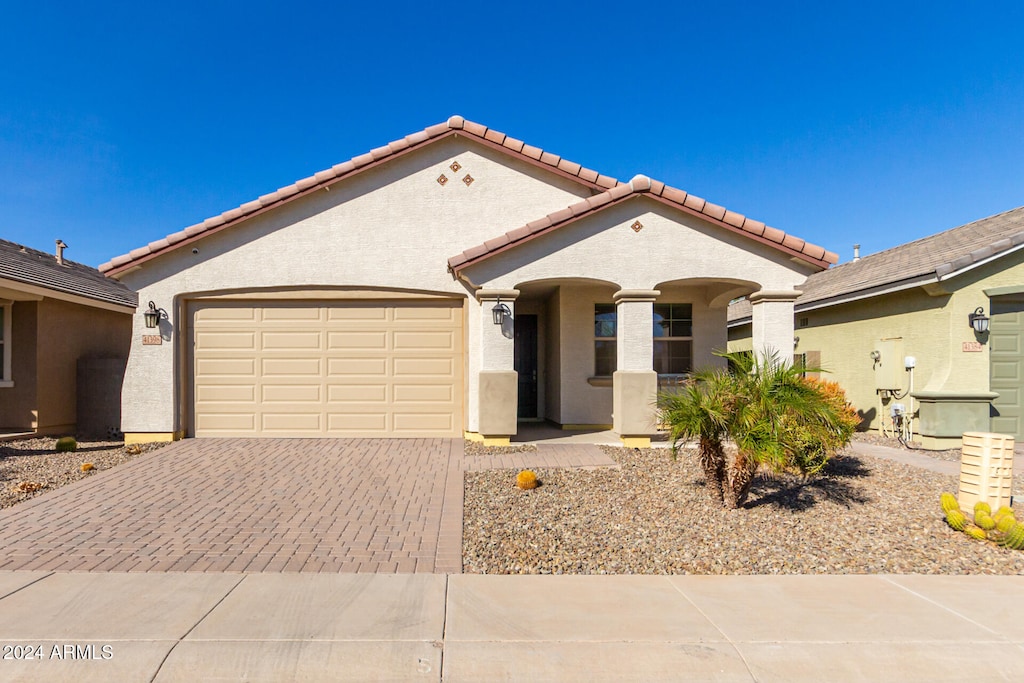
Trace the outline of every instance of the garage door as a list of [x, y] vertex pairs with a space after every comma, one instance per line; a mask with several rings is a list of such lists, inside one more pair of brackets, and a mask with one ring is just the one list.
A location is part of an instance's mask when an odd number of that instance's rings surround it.
[[991, 367], [990, 388], [1000, 396], [993, 401], [992, 431], [1015, 436], [1017, 441], [1024, 441], [1024, 413], [1021, 408], [1024, 397], [1024, 329], [1024, 298], [1016, 297], [992, 298], [990, 332], [990, 361]]
[[286, 437], [345, 436], [376, 437], [447, 437], [462, 436], [463, 362], [462, 310], [459, 302], [418, 301], [316, 302], [257, 302], [225, 301], [192, 303], [194, 435], [198, 436], [263, 436]]

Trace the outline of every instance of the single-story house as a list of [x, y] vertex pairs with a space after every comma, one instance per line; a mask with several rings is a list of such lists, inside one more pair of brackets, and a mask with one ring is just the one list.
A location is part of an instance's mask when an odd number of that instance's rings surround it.
[[658, 382], [718, 360], [712, 352], [727, 346], [727, 302], [744, 294], [754, 302], [751, 330], [760, 345], [791, 346], [796, 286], [838, 258], [822, 248], [642, 175], [623, 183], [479, 124], [457, 117], [390, 143], [111, 260], [99, 269], [136, 291], [159, 312], [158, 329], [147, 329], [142, 310], [137, 313], [123, 395], [123, 427], [128, 441], [214, 436], [464, 437], [506, 444], [521, 420], [547, 420], [567, 428], [613, 427], [627, 444], [646, 444], [655, 428], [653, 407]]
[[[964, 431], [994, 431], [1024, 439], [1022, 378], [1024, 374], [1024, 208], [1018, 208], [812, 274], [799, 288], [802, 292], [795, 304], [795, 352], [811, 365], [821, 367], [842, 385], [870, 429], [892, 430], [894, 412], [913, 416], [914, 438], [930, 449], [958, 448]], [[729, 350], [755, 349], [750, 302], [738, 301], [729, 307]]]
[[137, 306], [136, 294], [126, 286], [101, 274], [97, 269], [63, 258], [64, 242], [57, 240], [56, 254], [50, 254], [0, 239], [0, 434], [53, 434], [74, 433], [80, 425], [92, 433], [103, 428], [117, 429], [120, 422], [120, 383], [117, 368], [124, 369], [131, 342], [132, 319]]

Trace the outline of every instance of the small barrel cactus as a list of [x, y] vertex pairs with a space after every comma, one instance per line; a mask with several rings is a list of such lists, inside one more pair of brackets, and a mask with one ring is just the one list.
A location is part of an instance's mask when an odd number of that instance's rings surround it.
[[80, 467], [81, 472], [87, 472], [92, 470], [95, 469], [94, 465], [89, 462], [85, 462], [87, 463], [83, 463]]
[[947, 511], [946, 520], [948, 525], [953, 529], [957, 531], [964, 531], [967, 524], [966, 516], [958, 509]]
[[986, 540], [987, 536], [985, 530], [982, 528], [972, 526], [966, 529], [965, 528], [965, 533], [969, 536], [978, 540]]
[[959, 510], [960, 508], [959, 504], [956, 498], [953, 494], [947, 492], [941, 493], [940, 500], [941, 506], [944, 512], [948, 513], [952, 510]]
[[535, 473], [530, 470], [524, 470], [519, 472], [516, 478], [516, 484], [521, 489], [527, 490], [536, 488], [538, 485], [538, 481]]
[[1019, 550], [1024, 549], [1024, 525], [1015, 524], [1005, 535], [1000, 542], [1003, 546], [1010, 548]]
[[981, 529], [986, 531], [994, 529], [996, 527], [996, 523], [991, 516], [977, 512], [974, 518], [974, 523]]
[[1004, 515], [996, 520], [995, 530], [1003, 534], [1009, 532], [1017, 523], [1012, 515]]
[[991, 516], [992, 513], [990, 505], [984, 501], [978, 501], [974, 507], [974, 515], [976, 516], [980, 515]]
[[1010, 518], [1014, 517], [1014, 513], [1013, 509], [1008, 506], [1002, 506], [994, 513], [993, 518], [998, 522], [1001, 518], [1009, 516]]
[[77, 442], [74, 437], [70, 436], [60, 437], [56, 442], [55, 447], [55, 452], [75, 452], [77, 449]]

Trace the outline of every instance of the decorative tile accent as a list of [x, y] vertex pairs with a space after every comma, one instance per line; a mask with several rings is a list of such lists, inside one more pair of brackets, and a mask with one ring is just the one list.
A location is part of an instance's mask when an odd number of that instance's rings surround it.
[[454, 160], [450, 165], [452, 172], [457, 173], [462, 167], [457, 160]]
[[437, 179], [438, 183], [443, 186], [447, 183], [449, 179], [443, 174], [441, 174]]
[[475, 179], [470, 175], [468, 174], [461, 180], [465, 183], [467, 187], [473, 183]]
[[632, 230], [637, 233], [643, 228], [643, 227], [642, 223], [638, 220], [631, 225]]

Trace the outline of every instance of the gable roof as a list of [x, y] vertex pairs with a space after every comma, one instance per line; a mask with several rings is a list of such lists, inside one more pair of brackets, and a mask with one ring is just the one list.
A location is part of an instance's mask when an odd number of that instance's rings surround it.
[[250, 217], [313, 192], [385, 162], [442, 139], [456, 135], [465, 135], [480, 143], [587, 186], [598, 192], [617, 186], [619, 181], [489, 128], [456, 115], [446, 121], [377, 148], [225, 212], [112, 259], [99, 266], [99, 270], [109, 276], [114, 276], [161, 254], [182, 247], [210, 234], [232, 226]]
[[[896, 288], [907, 288], [950, 279], [974, 267], [1024, 246], [1024, 206], [1014, 209], [846, 263], [808, 277], [795, 304], [796, 310], [806, 310], [866, 297]], [[751, 315], [750, 302], [742, 301], [729, 306], [729, 321], [739, 321]]]
[[647, 196], [736, 233], [743, 235], [821, 268], [827, 268], [838, 260], [838, 255], [798, 238], [693, 195], [642, 175], [637, 175], [627, 184], [620, 184], [602, 193], [585, 199], [559, 211], [471, 248], [449, 259], [449, 268], [456, 277], [461, 270], [513, 247], [636, 196]]
[[26, 247], [0, 238], [0, 278], [15, 282], [86, 298], [105, 303], [136, 308], [138, 299], [137, 294], [121, 283], [106, 277], [94, 268], [65, 259], [60, 265], [54, 255]]

